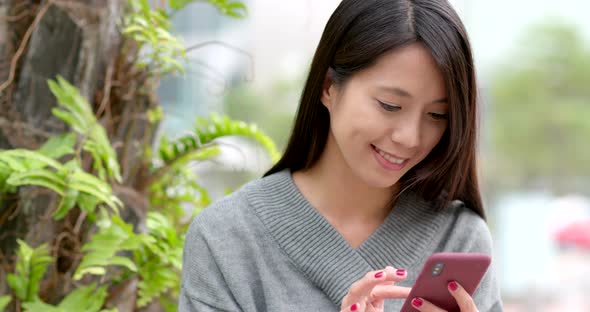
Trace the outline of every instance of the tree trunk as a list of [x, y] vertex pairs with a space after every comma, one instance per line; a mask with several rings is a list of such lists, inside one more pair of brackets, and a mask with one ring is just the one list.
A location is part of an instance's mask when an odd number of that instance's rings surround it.
[[[0, 84], [11, 81], [3, 90], [0, 86], [0, 149], [19, 148], [38, 148], [49, 136], [67, 131], [65, 124], [51, 114], [51, 109], [56, 106], [56, 102], [47, 85], [47, 80], [60, 75], [77, 87], [94, 108], [95, 112], [100, 111], [99, 121], [105, 126], [122, 162], [123, 185], [116, 187], [115, 192], [130, 209], [123, 210], [123, 218], [137, 225], [143, 223], [147, 203], [143, 196], [134, 190], [135, 182], [146, 174], [145, 162], [140, 159], [142, 148], [137, 148], [137, 144], [151, 142], [153, 138], [145, 119], [129, 117], [143, 114], [154, 103], [149, 96], [135, 96], [126, 100], [121, 94], [128, 93], [125, 84], [115, 89], [109, 81], [124, 78], [129, 64], [120, 53], [123, 38], [117, 28], [123, 13], [125, 0], [89, 0], [43, 1], [35, 6], [33, 0], [0, 0]], [[23, 239], [33, 247], [49, 241], [52, 248], [52, 254], [57, 260], [55, 266], [49, 269], [40, 293], [41, 299], [51, 303], [58, 302], [73, 286], [69, 277], [80, 259], [80, 247], [92, 225], [84, 223], [84, 216], [74, 212], [58, 223], [50, 217], [56, 206], [57, 197], [51, 192], [35, 187], [22, 187], [17, 195], [0, 201], [0, 246], [3, 268], [0, 272], [0, 294], [6, 293], [5, 274], [7, 269], [12, 267], [17, 239]], [[134, 307], [123, 307], [122, 302], [135, 302], [134, 298], [125, 297], [111, 302], [123, 311], [128, 311]], [[22, 53], [11, 69], [8, 64], [14, 59], [21, 46]], [[29, 27], [33, 27], [28, 42], [26, 33]], [[91, 168], [87, 160], [84, 168]], [[133, 289], [137, 283], [128, 283]], [[134, 289], [129, 294], [135, 295]]]

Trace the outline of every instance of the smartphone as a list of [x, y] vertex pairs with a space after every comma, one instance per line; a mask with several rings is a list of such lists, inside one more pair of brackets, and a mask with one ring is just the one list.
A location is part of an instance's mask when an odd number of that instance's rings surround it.
[[411, 312], [418, 311], [411, 304], [412, 299], [419, 296], [443, 309], [450, 312], [460, 311], [455, 299], [449, 292], [448, 287], [448, 283], [452, 281], [457, 281], [471, 296], [473, 294], [488, 269], [491, 259], [488, 255], [479, 253], [435, 253], [428, 258], [424, 266], [402, 308], [400, 312]]

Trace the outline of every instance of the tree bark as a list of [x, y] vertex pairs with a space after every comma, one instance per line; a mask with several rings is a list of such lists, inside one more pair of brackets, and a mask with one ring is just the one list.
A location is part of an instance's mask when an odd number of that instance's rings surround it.
[[[124, 189], [119, 194], [124, 202], [133, 209], [124, 209], [123, 218], [135, 224], [143, 224], [146, 201], [133, 191], [133, 187], [145, 172], [146, 168], [139, 166], [142, 149], [131, 143], [151, 142], [153, 137], [145, 120], [123, 122], [128, 114], [142, 114], [152, 105], [148, 96], [136, 97], [131, 101], [109, 102], [110, 86], [105, 87], [106, 82], [114, 77], [125, 63], [120, 63], [121, 36], [117, 28], [123, 13], [125, 1], [117, 0], [77, 0], [42, 2], [35, 8], [24, 0], [0, 0], [0, 79], [0, 84], [8, 80], [10, 68], [3, 67], [12, 60], [24, 37], [23, 24], [28, 28], [35, 17], [47, 6], [47, 10], [34, 28], [23, 52], [16, 64], [14, 79], [8, 88], [0, 92], [0, 149], [21, 148], [38, 148], [49, 136], [67, 131], [65, 124], [51, 114], [51, 109], [56, 106], [56, 102], [47, 85], [47, 80], [60, 75], [77, 87], [96, 112], [106, 103], [111, 114], [99, 120], [111, 126], [108, 134], [112, 142], [119, 142], [118, 155], [125, 158], [122, 167], [125, 184], [115, 189]], [[57, 222], [50, 218], [58, 200], [54, 193], [35, 187], [22, 187], [16, 196], [0, 200], [0, 255], [4, 269], [0, 271], [0, 294], [6, 288], [5, 277], [6, 271], [13, 263], [17, 239], [23, 239], [32, 247], [48, 242], [53, 246], [52, 255], [57, 258], [56, 265], [49, 269], [40, 293], [41, 298], [50, 303], [58, 302], [73, 287], [68, 275], [79, 261], [80, 247], [92, 225], [76, 226], [82, 219], [78, 213], [70, 213], [63, 221]], [[14, 22], [4, 17], [25, 10], [32, 10], [33, 16]], [[111, 303], [129, 312], [130, 307], [123, 307], [122, 303], [131, 299], [123, 298]], [[17, 36], [16, 45], [11, 41]], [[78, 258], [70, 256], [76, 254]]]

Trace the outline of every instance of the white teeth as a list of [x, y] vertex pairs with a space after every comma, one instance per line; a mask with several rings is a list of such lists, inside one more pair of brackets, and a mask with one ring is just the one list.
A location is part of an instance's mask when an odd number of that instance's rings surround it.
[[391, 162], [399, 165], [405, 161], [405, 159], [398, 159], [393, 157], [388, 154], [377, 148], [376, 149], [381, 156], [387, 160]]

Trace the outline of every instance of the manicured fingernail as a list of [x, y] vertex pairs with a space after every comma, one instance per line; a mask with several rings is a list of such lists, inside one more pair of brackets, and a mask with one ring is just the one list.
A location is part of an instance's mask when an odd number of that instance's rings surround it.
[[448, 284], [449, 289], [452, 291], [456, 291], [458, 288], [458, 286], [456, 282], [452, 281]]
[[350, 310], [352, 311], [356, 311], [358, 308], [358, 304], [354, 303], [356, 304], [351, 305]]
[[383, 276], [383, 271], [379, 271], [381, 272], [377, 272], [374, 276], [375, 278], [379, 278]]
[[397, 269], [396, 271], [396, 275], [399, 276], [404, 276], [406, 274], [406, 270], [402, 269]]
[[415, 298], [412, 300], [412, 304], [413, 306], [418, 308], [422, 306], [423, 302], [423, 300], [419, 298]]

